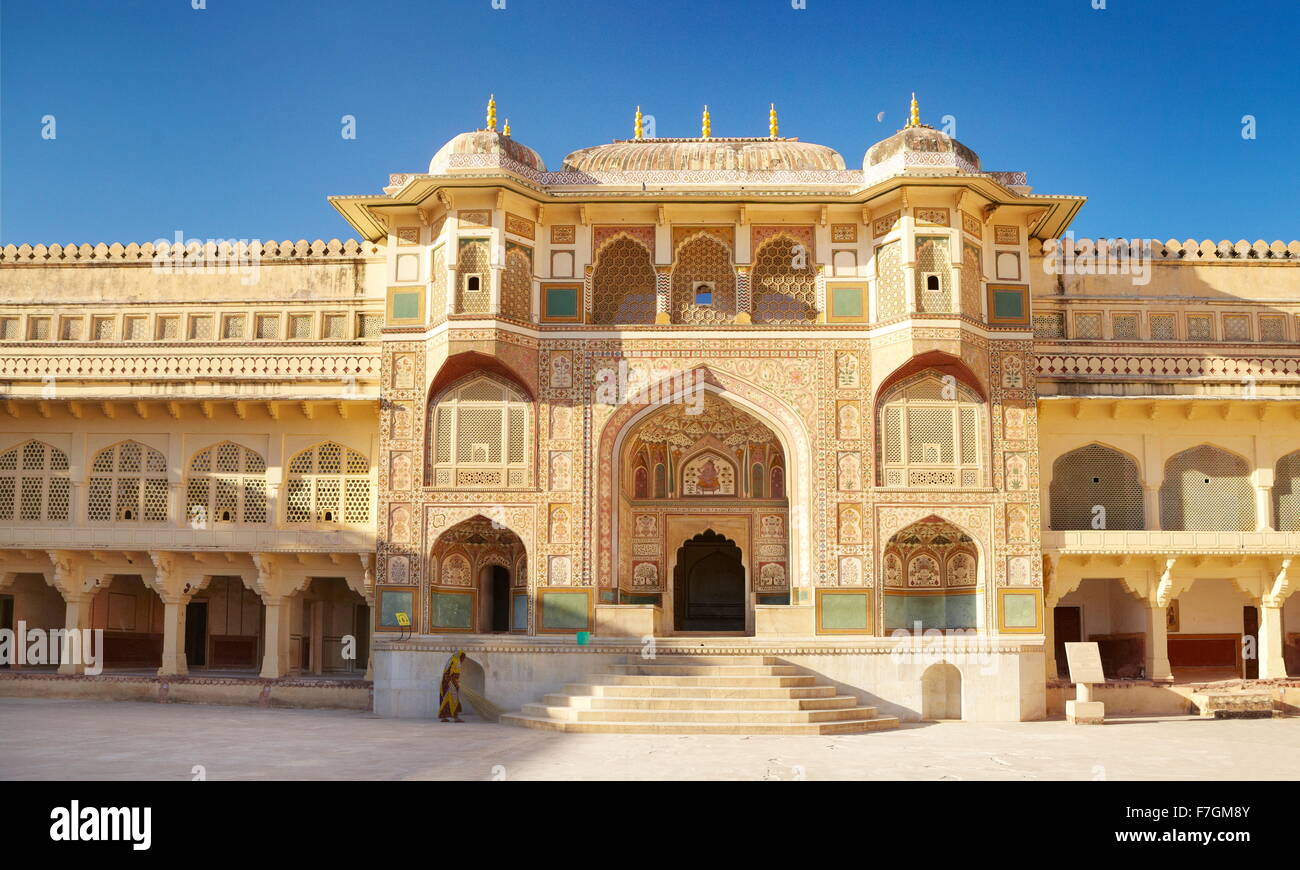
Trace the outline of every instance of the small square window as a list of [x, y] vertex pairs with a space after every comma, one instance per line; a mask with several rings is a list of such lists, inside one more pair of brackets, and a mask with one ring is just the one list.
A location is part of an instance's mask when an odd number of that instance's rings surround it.
[[308, 314], [297, 314], [289, 316], [289, 332], [288, 337], [291, 339], [308, 339], [312, 337], [311, 329], [312, 323], [312, 315]]
[[693, 296], [695, 305], [704, 306], [713, 306], [714, 286], [711, 282], [693, 282]]
[[66, 317], [61, 320], [60, 339], [64, 341], [79, 341], [82, 339], [83, 319], [79, 317]]
[[148, 321], [147, 317], [141, 316], [130, 316], [125, 319], [124, 326], [123, 336], [126, 341], [144, 341], [148, 340]]
[[241, 314], [228, 315], [223, 319], [222, 334], [222, 339], [243, 339], [245, 330], [245, 317]]
[[213, 326], [211, 316], [203, 315], [201, 316], [192, 316], [189, 321], [189, 328], [188, 337], [192, 340], [208, 340], [212, 338], [213, 334]]
[[339, 314], [326, 314], [323, 318], [322, 338], [327, 339], [344, 339], [352, 337], [347, 334], [347, 325], [348, 319], [345, 315]]
[[96, 341], [112, 341], [115, 337], [115, 325], [114, 318], [110, 317], [97, 317], [93, 319], [92, 334], [92, 338]]
[[18, 319], [13, 317], [7, 317], [5, 318], [0, 318], [0, 340], [15, 340], [19, 337]]
[[50, 319], [47, 317], [30, 317], [28, 320], [28, 340], [37, 341], [45, 341], [50, 339]]
[[279, 315], [271, 314], [258, 315], [255, 322], [256, 326], [256, 338], [264, 340], [269, 339], [278, 339], [280, 335], [280, 319]]

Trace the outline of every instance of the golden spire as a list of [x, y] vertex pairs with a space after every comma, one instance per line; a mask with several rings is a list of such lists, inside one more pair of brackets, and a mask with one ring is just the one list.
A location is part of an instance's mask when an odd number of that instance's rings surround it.
[[486, 130], [495, 131], [497, 126], [496, 115], [496, 106], [494, 94], [490, 96], [487, 108], [486, 125]]
[[701, 138], [707, 139], [711, 137], [711, 121], [707, 103], [704, 107], [702, 119], [702, 127]]
[[511, 137], [511, 132], [510, 123], [508, 118], [506, 118], [504, 124], [502, 132], [505, 137]]
[[779, 130], [777, 113], [774, 104], [772, 102], [769, 114], [769, 136], [774, 139], [778, 137], [778, 132]]
[[910, 107], [910, 116], [906, 127], [913, 127], [920, 126], [919, 109], [918, 103], [916, 99], [915, 92], [913, 92]]
[[640, 105], [638, 105], [636, 109], [634, 124], [634, 138], [638, 140], [643, 139], [643, 118]]

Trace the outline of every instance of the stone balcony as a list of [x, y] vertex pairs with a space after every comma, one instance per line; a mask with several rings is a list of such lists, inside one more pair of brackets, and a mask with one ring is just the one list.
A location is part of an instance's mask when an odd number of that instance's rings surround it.
[[1042, 532], [1042, 548], [1046, 553], [1060, 555], [1113, 555], [1136, 554], [1165, 555], [1191, 554], [1208, 555], [1286, 555], [1300, 553], [1300, 532], [1257, 531], [1253, 532], [1135, 530], [1127, 531], [1113, 530], [1051, 531]]

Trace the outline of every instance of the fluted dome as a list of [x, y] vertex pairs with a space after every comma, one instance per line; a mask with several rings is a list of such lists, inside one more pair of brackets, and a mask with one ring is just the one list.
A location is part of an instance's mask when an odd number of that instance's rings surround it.
[[495, 156], [498, 160], [508, 159], [536, 171], [545, 171], [543, 160], [537, 152], [517, 141], [495, 130], [480, 129], [457, 135], [440, 148], [431, 161], [429, 168], [429, 174], [437, 174], [455, 166], [459, 161], [453, 159], [462, 155], [480, 155]]
[[928, 126], [919, 124], [907, 127], [870, 147], [864, 156], [863, 169], [869, 175], [878, 173], [883, 169], [923, 169], [930, 167], [976, 172], [980, 171], [980, 160], [975, 152], [944, 132]]
[[747, 172], [774, 171], [833, 171], [846, 169], [842, 156], [831, 148], [794, 139], [752, 138], [656, 138], [621, 140], [572, 152], [564, 159], [563, 170], [588, 173], [663, 171], [689, 172], [723, 170]]

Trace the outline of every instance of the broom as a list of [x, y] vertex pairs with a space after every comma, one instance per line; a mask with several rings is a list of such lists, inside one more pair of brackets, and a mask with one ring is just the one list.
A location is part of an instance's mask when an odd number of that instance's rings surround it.
[[490, 722], [497, 722], [503, 710], [499, 707], [481, 695], [465, 686], [460, 686], [460, 693], [483, 719]]

